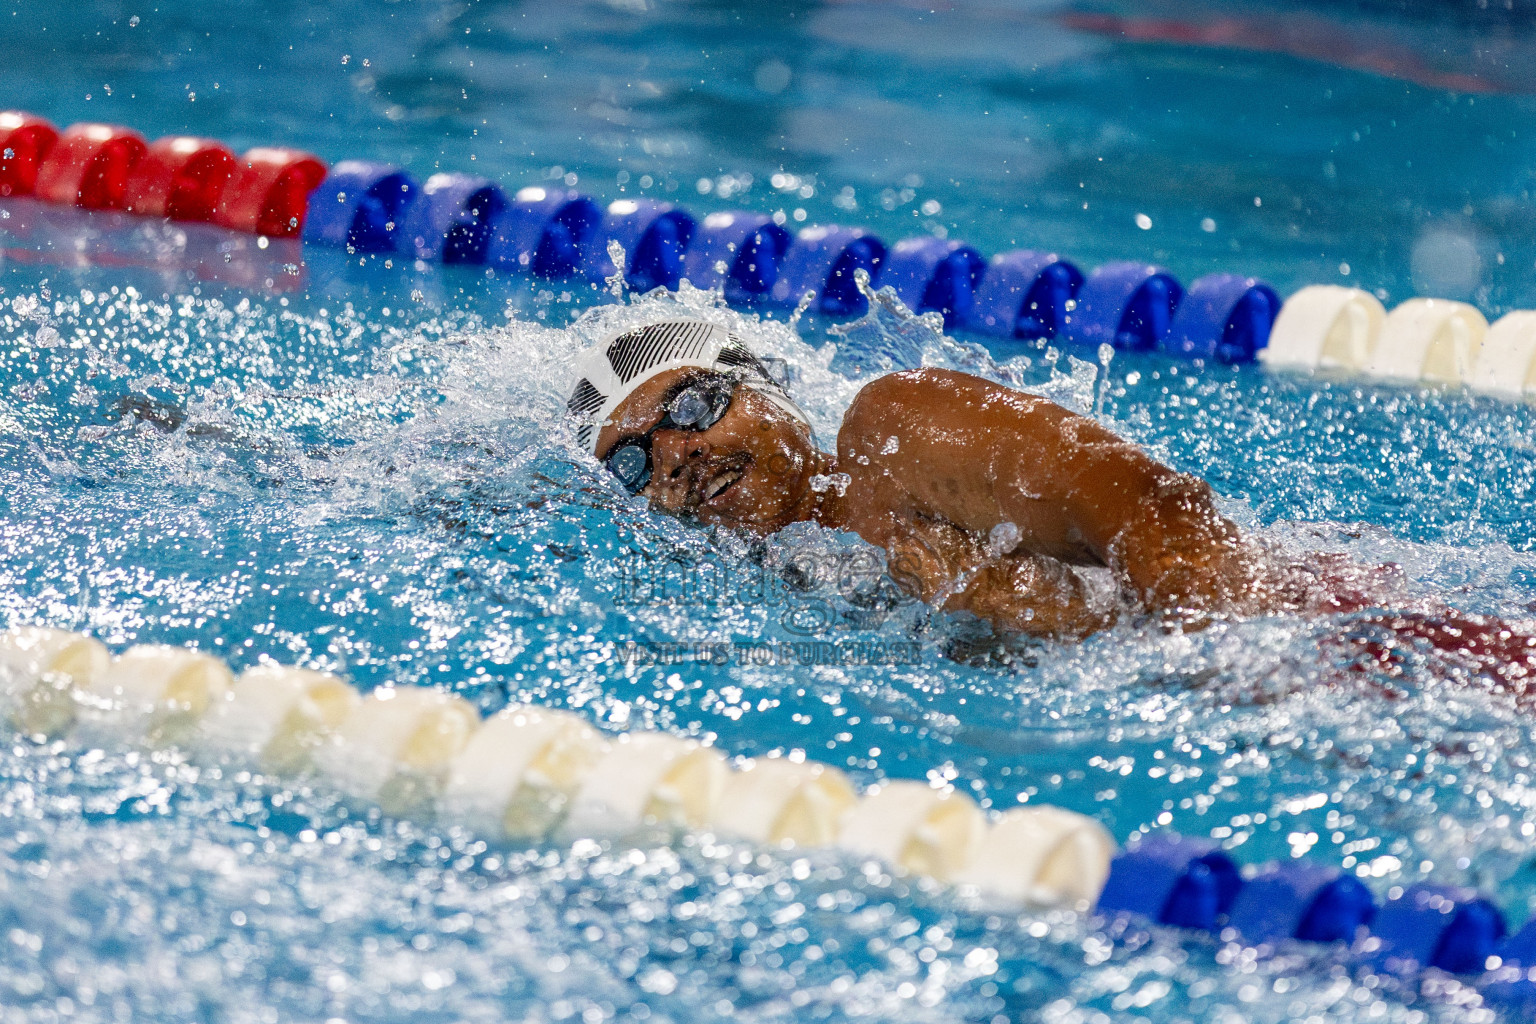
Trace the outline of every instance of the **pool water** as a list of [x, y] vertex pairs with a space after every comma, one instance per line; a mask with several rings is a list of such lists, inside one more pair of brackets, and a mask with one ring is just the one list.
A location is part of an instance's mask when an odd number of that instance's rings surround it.
[[[236, 287], [209, 273], [100, 254], [153, 251], [159, 229], [8, 203], [0, 224], [0, 621], [87, 629], [108, 643], [192, 643], [244, 668], [266, 658], [340, 671], [362, 684], [444, 686], [493, 711], [513, 701], [572, 708], [603, 729], [656, 728], [709, 739], [733, 757], [799, 749], [869, 782], [902, 777], [953, 783], [992, 809], [1043, 801], [1094, 815], [1121, 841], [1158, 827], [1221, 840], [1245, 864], [1296, 856], [1358, 872], [1378, 894], [1423, 879], [1483, 887], [1517, 923], [1536, 911], [1534, 738], [1526, 708], [1446, 661], [1411, 653], [1395, 676], [1350, 672], [1339, 623], [1276, 617], [1177, 636], [1131, 622], [1077, 646], [1006, 643], [890, 592], [873, 551], [850, 537], [797, 528], [757, 546], [650, 515], [577, 450], [561, 416], [571, 356], [608, 328], [682, 306], [726, 323], [781, 363], [824, 440], [880, 354], [980, 373], [1089, 413], [1217, 488], [1227, 511], [1286, 558], [1336, 554], [1403, 567], [1399, 593], [1520, 620], [1536, 615], [1536, 439], [1529, 407], [1451, 391], [952, 338], [884, 306], [851, 327], [722, 309], [707, 292], [603, 302], [593, 291], [453, 268], [382, 265], [308, 247]], [[1090, 266], [1113, 257], [1159, 260], [1186, 280], [1215, 269], [1263, 274], [1284, 292], [1317, 281], [1474, 300], [1488, 314], [1536, 304], [1526, 136], [1536, 46], [1522, 15], [1368, 6], [973, 4], [315, 3], [45, 5], [15, 0], [0, 25], [8, 104], [63, 122], [89, 118], [256, 143], [483, 173], [511, 187], [561, 180], [601, 198], [655, 194], [702, 212], [739, 207], [870, 226], [887, 238], [941, 231], [982, 248], [1051, 247]], [[313, 789], [188, 765], [177, 756], [13, 741], [0, 755], [0, 1020], [693, 1021], [1449, 1021], [1502, 1019], [1454, 978], [1377, 978], [1320, 946], [1260, 957], [1217, 938], [1061, 916], [1006, 913], [839, 853], [766, 851], [697, 837], [667, 849], [497, 848], [462, 830], [386, 820]], [[1122, 40], [1086, 17], [1237, 18], [1268, 50]], [[798, 664], [803, 642], [901, 652], [891, 665], [843, 655]], [[773, 663], [718, 653], [725, 644], [778, 645]], [[1473, 75], [1489, 90], [1449, 92], [1433, 82]], [[1273, 33], [1293, 17], [1314, 43]]]

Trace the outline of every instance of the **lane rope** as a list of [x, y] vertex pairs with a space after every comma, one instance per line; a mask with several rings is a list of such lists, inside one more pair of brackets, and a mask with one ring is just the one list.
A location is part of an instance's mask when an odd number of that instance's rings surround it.
[[791, 233], [779, 217], [746, 211], [716, 211], [700, 219], [678, 206], [649, 199], [619, 199], [605, 207], [576, 192], [532, 186], [509, 195], [485, 177], [444, 172], [419, 182], [398, 166], [348, 159], [329, 169], [310, 153], [262, 146], [237, 156], [215, 140], [173, 136], [150, 143], [127, 127], [86, 123], [59, 131], [44, 119], [18, 111], [0, 115], [0, 196], [32, 196], [50, 203], [217, 225], [262, 237], [295, 238], [360, 254], [392, 254], [423, 261], [487, 266], [552, 280], [574, 280], [599, 290], [616, 269], [609, 254], [614, 241], [626, 252], [625, 281], [635, 291], [690, 284], [719, 289], [727, 302], [744, 308], [794, 304], [813, 291], [817, 310], [834, 318], [861, 315], [867, 307], [854, 276], [864, 270], [874, 287], [890, 287], [913, 312], [938, 312], [945, 325], [999, 338], [1059, 340], [1080, 347], [1161, 352], [1180, 359], [1235, 363], [1259, 361], [1276, 370], [1338, 369], [1383, 379], [1457, 385], [1508, 398], [1536, 394], [1536, 312], [1513, 311], [1491, 326], [1468, 304], [1426, 298], [1406, 300], [1388, 314], [1367, 291], [1331, 285], [1305, 287], [1284, 301], [1262, 280], [1229, 273], [1208, 274], [1185, 286], [1164, 267], [1117, 261], [1085, 272], [1053, 252], [1018, 250], [987, 258], [963, 242], [924, 236], [887, 244], [861, 228], [819, 224]]
[[1405, 976], [1432, 969], [1468, 976], [1491, 1003], [1536, 1008], [1536, 917], [1512, 937], [1495, 903], [1471, 889], [1423, 884], [1392, 888], [1381, 904], [1358, 878], [1335, 868], [1297, 859], [1241, 868], [1216, 843], [1158, 832], [1120, 851], [1096, 820], [1064, 809], [1029, 805], [990, 815], [960, 790], [895, 779], [861, 792], [833, 766], [786, 756], [731, 762], [720, 750], [694, 740], [642, 730], [606, 736], [573, 712], [532, 706], [509, 707], [483, 720], [471, 703], [449, 692], [417, 687], [385, 688], [363, 696], [337, 675], [265, 663], [234, 676], [221, 661], [197, 650], [161, 645], [135, 645], [114, 656], [97, 639], [34, 625], [0, 633], [0, 715], [22, 735], [39, 741], [70, 736], [83, 744], [175, 748], [201, 763], [246, 765], [274, 777], [321, 779], [349, 798], [393, 816], [470, 827], [487, 840], [511, 844], [598, 839], [621, 844], [666, 844], [690, 829], [777, 847], [837, 847], [1017, 908], [1068, 908], [1109, 918], [1124, 915], [1271, 948], [1291, 942], [1345, 943], [1357, 968]]

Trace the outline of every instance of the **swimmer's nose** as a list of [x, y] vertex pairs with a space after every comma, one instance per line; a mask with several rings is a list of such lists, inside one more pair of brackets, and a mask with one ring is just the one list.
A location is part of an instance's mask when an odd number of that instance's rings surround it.
[[654, 471], [653, 479], [665, 481], [667, 491], [679, 490], [685, 494], [694, 482], [689, 468], [706, 461], [711, 453], [711, 446], [694, 431], [660, 431], [653, 437], [652, 452]]
[[686, 469], [688, 463], [701, 460], [709, 454], [708, 443], [698, 442], [688, 447], [685, 462], [681, 462], [671, 470], [669, 474], [670, 478], [675, 479], [682, 475]]

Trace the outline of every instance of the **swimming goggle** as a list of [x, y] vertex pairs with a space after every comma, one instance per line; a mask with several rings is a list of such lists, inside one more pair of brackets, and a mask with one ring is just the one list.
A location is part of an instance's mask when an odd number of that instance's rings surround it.
[[631, 494], [639, 494], [650, 482], [653, 470], [651, 455], [652, 436], [658, 431], [668, 429], [701, 432], [714, 426], [728, 410], [740, 381], [723, 375], [715, 375], [690, 385], [673, 397], [660, 421], [643, 435], [627, 439], [615, 447], [604, 460], [606, 467]]

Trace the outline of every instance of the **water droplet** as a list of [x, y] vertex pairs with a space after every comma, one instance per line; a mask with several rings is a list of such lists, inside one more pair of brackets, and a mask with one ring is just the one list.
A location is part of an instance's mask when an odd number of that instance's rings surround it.
[[615, 239], [610, 239], [607, 245], [607, 252], [615, 268], [615, 273], [605, 278], [606, 289], [617, 299], [622, 300], [624, 291], [626, 260], [626, 254], [622, 244]]

